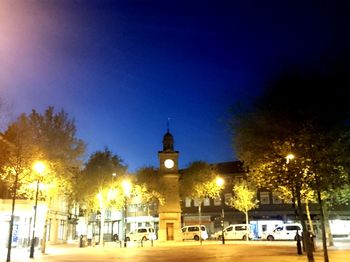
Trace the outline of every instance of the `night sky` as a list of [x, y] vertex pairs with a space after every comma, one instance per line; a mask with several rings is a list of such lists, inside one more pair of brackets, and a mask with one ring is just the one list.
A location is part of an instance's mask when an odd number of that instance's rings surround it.
[[[7, 120], [15, 117], [22, 112], [29, 113], [32, 108], [42, 111], [52, 104], [56, 110], [64, 109], [76, 121], [78, 136], [88, 143], [88, 155], [107, 146], [127, 163], [130, 171], [149, 165], [158, 166], [157, 152], [162, 149], [162, 139], [167, 127], [167, 119], [170, 118], [170, 130], [175, 139], [175, 149], [180, 151], [180, 168], [196, 160], [203, 160], [211, 163], [236, 160], [227, 123], [230, 107], [238, 101], [249, 101], [261, 92], [268, 78], [286, 65], [299, 64], [311, 67], [326, 58], [340, 56], [350, 46], [349, 35], [349, 9], [345, 1], [193, 1], [146, 1], [60, 0], [54, 1], [0, 0], [0, 99], [6, 103]], [[2, 132], [6, 126], [2, 117]]]

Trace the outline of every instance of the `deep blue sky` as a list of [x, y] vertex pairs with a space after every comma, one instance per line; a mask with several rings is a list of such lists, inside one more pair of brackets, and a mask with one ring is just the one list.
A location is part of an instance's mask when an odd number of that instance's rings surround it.
[[223, 1], [216, 0], [212, 1], [143, 1], [127, 0], [123, 1], [81, 0], [61, 1], [0, 0], [0, 98], [6, 102], [12, 117], [35, 108], [41, 112], [51, 104], [58, 110], [65, 109], [76, 122], [78, 134], [88, 145], [88, 154], [107, 146], [127, 163], [132, 171], [144, 165], [158, 166], [157, 152], [162, 149], [162, 138], [166, 130], [167, 117], [171, 118], [170, 129], [175, 139], [175, 149], [180, 151], [180, 168], [197, 159], [216, 162], [235, 160], [234, 151], [231, 147], [231, 139], [225, 120], [229, 115], [229, 108], [239, 100], [248, 101], [261, 91], [266, 79], [285, 65], [294, 64], [313, 65], [326, 57], [340, 55], [349, 45], [349, 19], [346, 14], [348, 9], [343, 3], [335, 1]]

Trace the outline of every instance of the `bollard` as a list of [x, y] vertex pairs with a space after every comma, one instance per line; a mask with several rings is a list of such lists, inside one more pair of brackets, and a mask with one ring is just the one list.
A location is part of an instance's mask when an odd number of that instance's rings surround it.
[[79, 246], [81, 249], [83, 246], [83, 235], [80, 235], [80, 239]]
[[298, 255], [302, 255], [302, 250], [300, 236], [298, 232], [298, 229], [296, 233], [296, 237], [297, 253]]

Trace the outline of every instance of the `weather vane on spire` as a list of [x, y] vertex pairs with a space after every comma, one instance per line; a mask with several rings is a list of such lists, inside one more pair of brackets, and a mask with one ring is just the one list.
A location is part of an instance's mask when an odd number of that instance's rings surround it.
[[167, 132], [169, 133], [170, 119], [170, 117], [168, 117], [167, 120]]

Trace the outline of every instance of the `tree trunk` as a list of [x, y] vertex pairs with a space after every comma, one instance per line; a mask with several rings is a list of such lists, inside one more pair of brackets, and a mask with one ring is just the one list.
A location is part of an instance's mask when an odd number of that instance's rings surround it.
[[326, 234], [325, 230], [324, 215], [323, 207], [323, 203], [320, 191], [318, 190], [317, 192], [318, 200], [320, 208], [320, 217], [322, 232], [322, 238], [323, 248], [324, 258], [324, 262], [329, 262], [327, 246]]
[[13, 233], [14, 216], [15, 208], [15, 204], [17, 191], [18, 177], [18, 173], [16, 170], [15, 181], [13, 187], [12, 198], [12, 202], [11, 217], [9, 231], [8, 244], [7, 257], [6, 261], [8, 262], [11, 261], [11, 252]]
[[309, 232], [306, 225], [304, 218], [304, 214], [301, 202], [300, 190], [296, 189], [297, 202], [298, 208], [299, 217], [303, 230], [303, 238], [306, 252], [307, 252], [308, 261], [310, 262], [314, 262], [314, 258], [310, 241]]
[[323, 205], [324, 219], [326, 234], [328, 242], [328, 246], [334, 246], [333, 236], [332, 235], [329, 222], [329, 215], [327, 203], [326, 204], [323, 200]]
[[198, 206], [199, 222], [199, 227], [200, 235], [199, 237], [200, 245], [202, 245], [202, 237], [201, 222], [201, 202], [202, 204], [201, 200]]
[[100, 236], [99, 243], [99, 244], [103, 246], [104, 244], [104, 229], [105, 213], [105, 208], [101, 208], [100, 223], [99, 238]]
[[314, 235], [315, 233], [314, 232], [313, 223], [311, 217], [309, 207], [309, 203], [307, 199], [306, 202], [306, 212], [309, 224], [310, 230], [310, 232]]
[[246, 241], [249, 241], [249, 235], [250, 229], [249, 222], [248, 211], [246, 208], [245, 212], [246, 224], [247, 229], [246, 232]]

